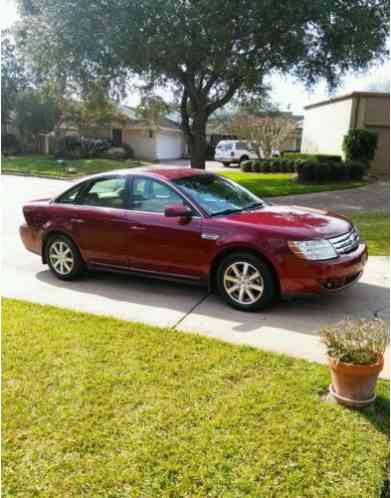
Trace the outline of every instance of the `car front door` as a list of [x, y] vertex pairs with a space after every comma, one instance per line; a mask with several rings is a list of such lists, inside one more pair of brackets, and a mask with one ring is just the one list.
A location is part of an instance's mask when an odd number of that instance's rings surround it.
[[128, 263], [129, 233], [130, 222], [129, 217], [129, 181], [127, 176], [114, 175], [108, 177], [100, 178], [90, 183], [84, 191], [77, 207], [70, 220], [77, 243], [84, 257], [89, 264], [95, 264], [126, 267]]
[[135, 176], [131, 184], [131, 201], [130, 205], [132, 224], [130, 228], [131, 233], [129, 253], [129, 266], [146, 271], [193, 278], [199, 278], [201, 274], [201, 264], [203, 256], [203, 248], [201, 236], [202, 217], [195, 210], [192, 218], [173, 218], [165, 216], [164, 212], [166, 207], [171, 204], [180, 204], [187, 205], [186, 200], [167, 183], [149, 177]]

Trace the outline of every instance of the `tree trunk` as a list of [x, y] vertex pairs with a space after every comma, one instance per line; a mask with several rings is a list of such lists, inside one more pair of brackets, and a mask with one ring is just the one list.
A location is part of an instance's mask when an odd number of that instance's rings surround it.
[[207, 152], [206, 130], [207, 118], [205, 113], [199, 113], [199, 115], [195, 115], [191, 127], [189, 139], [189, 148], [191, 160], [191, 168], [205, 169], [205, 164]]

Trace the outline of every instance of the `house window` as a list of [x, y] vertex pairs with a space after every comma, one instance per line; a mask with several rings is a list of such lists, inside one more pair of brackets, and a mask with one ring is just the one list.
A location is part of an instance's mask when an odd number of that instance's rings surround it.
[[122, 145], [122, 129], [114, 128], [113, 127], [112, 134], [112, 139], [113, 145], [114, 147], [118, 147]]

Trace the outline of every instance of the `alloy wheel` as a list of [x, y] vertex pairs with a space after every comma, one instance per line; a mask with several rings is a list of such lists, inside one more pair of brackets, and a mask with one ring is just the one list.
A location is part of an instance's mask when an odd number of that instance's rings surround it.
[[225, 290], [231, 299], [242, 305], [248, 305], [253, 304], [260, 299], [264, 291], [264, 281], [259, 271], [255, 266], [248, 262], [242, 261], [236, 261], [226, 268], [223, 279]]
[[53, 270], [63, 276], [65, 276], [71, 273], [73, 269], [75, 262], [73, 253], [70, 246], [64, 241], [58, 240], [50, 245], [49, 252], [49, 257]]

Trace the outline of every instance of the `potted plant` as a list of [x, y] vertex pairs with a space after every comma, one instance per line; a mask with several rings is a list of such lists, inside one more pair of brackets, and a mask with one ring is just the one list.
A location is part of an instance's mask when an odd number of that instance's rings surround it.
[[379, 319], [372, 320], [345, 320], [333, 326], [326, 327], [321, 330], [321, 340], [326, 347], [329, 366], [331, 371], [332, 383], [329, 388], [331, 395], [340, 403], [349, 407], [360, 408], [367, 406], [375, 400], [375, 388], [378, 377], [384, 365], [384, 353], [389, 341], [388, 331], [385, 322]]

